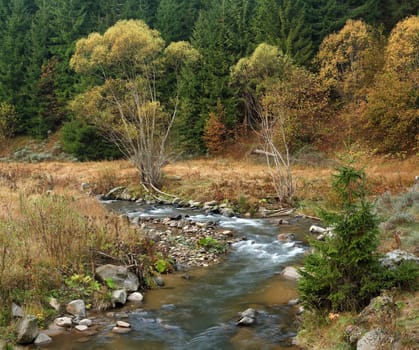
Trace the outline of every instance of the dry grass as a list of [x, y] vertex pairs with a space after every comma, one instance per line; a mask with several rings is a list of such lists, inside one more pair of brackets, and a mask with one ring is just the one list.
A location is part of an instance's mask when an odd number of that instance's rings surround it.
[[354, 315], [347, 313], [343, 313], [339, 314], [333, 319], [326, 316], [322, 317], [316, 314], [312, 314], [307, 312], [304, 315], [303, 326], [303, 330], [299, 332], [298, 337], [299, 344], [303, 349], [320, 350], [350, 350], [352, 347], [344, 340], [344, 331], [347, 325], [353, 324], [354, 319]]

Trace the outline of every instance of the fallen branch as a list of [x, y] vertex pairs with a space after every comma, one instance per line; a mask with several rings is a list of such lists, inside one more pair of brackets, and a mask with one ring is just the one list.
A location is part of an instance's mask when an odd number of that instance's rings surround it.
[[250, 154], [261, 154], [266, 156], [275, 157], [275, 153], [274, 155], [273, 153], [262, 150], [254, 149], [256, 150], [252, 150]]

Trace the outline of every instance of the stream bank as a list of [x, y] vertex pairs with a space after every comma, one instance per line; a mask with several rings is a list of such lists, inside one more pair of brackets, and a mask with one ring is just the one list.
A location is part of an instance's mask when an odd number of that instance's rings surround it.
[[[86, 337], [77, 334], [74, 341], [70, 342], [71, 335], [67, 334], [54, 340], [50, 348], [71, 349], [135, 349], [139, 346], [150, 349], [251, 349], [256, 346], [263, 349], [276, 349], [289, 348], [297, 329], [295, 318], [296, 308], [287, 302], [296, 297], [295, 283], [284, 278], [278, 274], [286, 266], [296, 264], [300, 261], [305, 250], [301, 240], [308, 230], [310, 224], [309, 220], [288, 218], [287, 225], [281, 226], [272, 224], [271, 220], [228, 217], [217, 214], [204, 214], [200, 211], [171, 206], [143, 205], [134, 202], [106, 201], [104, 205], [110, 209], [126, 216], [132, 221], [150, 230], [153, 225], [165, 225], [165, 229], [149, 233], [159, 235], [155, 239], [157, 244], [166, 244], [171, 238], [181, 236], [165, 233], [168, 229], [175, 230], [177, 226], [193, 228], [191, 236], [201, 235], [207, 237], [208, 232], [217, 232], [214, 237], [224, 237], [230, 248], [229, 253], [210, 268], [204, 267], [217, 261], [209, 257], [208, 263], [200, 258], [182, 262], [186, 265], [201, 266], [189, 271], [187, 280], [182, 274], [164, 275], [165, 286], [145, 294], [144, 304], [140, 305], [130, 304], [122, 309], [97, 318], [95, 323], [104, 325], [93, 335]], [[236, 325], [238, 313], [250, 307], [254, 308], [258, 313], [256, 325], [249, 328], [241, 328]], [[111, 332], [112, 324], [121, 317], [132, 325], [129, 333], [116, 335]], [[289, 232], [294, 234], [296, 241], [279, 241], [276, 236], [280, 233]]]

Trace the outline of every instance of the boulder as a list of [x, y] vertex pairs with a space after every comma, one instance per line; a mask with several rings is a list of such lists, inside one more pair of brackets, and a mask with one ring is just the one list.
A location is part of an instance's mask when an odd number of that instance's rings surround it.
[[138, 290], [139, 284], [139, 280], [137, 276], [126, 268], [127, 267], [108, 264], [100, 266], [96, 270], [96, 276], [100, 281], [104, 282], [108, 279], [112, 280], [113, 283], [116, 289], [124, 289], [128, 292], [133, 292]]
[[392, 348], [392, 344], [394, 340], [392, 337], [387, 334], [380, 328], [376, 328], [366, 333], [357, 343], [356, 350], [389, 350]]
[[239, 313], [240, 317], [237, 323], [235, 323], [239, 326], [250, 326], [255, 324], [256, 322], [256, 317], [257, 313], [255, 309], [251, 308], [249, 308], [244, 311]]
[[135, 302], [139, 302], [143, 301], [144, 297], [143, 296], [140, 292], [133, 292], [135, 293], [131, 293], [127, 298], [128, 301]]
[[12, 316], [15, 318], [23, 318], [24, 316], [24, 312], [22, 308], [18, 305], [14, 303], [12, 303], [12, 308], [11, 306], [12, 312]]
[[114, 290], [112, 293], [112, 298], [111, 296], [112, 303], [116, 304], [120, 304], [124, 305], [126, 303], [127, 297], [127, 293], [124, 289], [120, 289], [118, 290]]
[[311, 225], [309, 229], [310, 233], [321, 234], [325, 233], [326, 231], [327, 233], [327, 229], [321, 227], [316, 225]]
[[55, 324], [60, 327], [71, 327], [72, 325], [72, 319], [69, 317], [60, 317], [56, 319], [55, 320]]
[[235, 216], [235, 214], [233, 210], [233, 209], [226, 207], [225, 208], [221, 208], [220, 210], [220, 214], [223, 216], [227, 217], [231, 217]]
[[162, 287], [166, 286], [165, 285], [165, 282], [163, 278], [160, 276], [156, 276], [154, 280], [155, 280], [157, 286]]
[[282, 270], [281, 275], [282, 275], [286, 278], [296, 280], [298, 280], [301, 276], [297, 269], [296, 268], [291, 266], [287, 266]]
[[61, 306], [57, 299], [52, 297], [49, 300], [49, 305], [54, 309], [57, 311], [60, 311]]
[[388, 252], [385, 255], [380, 261], [381, 265], [390, 269], [394, 268], [399, 265], [404, 261], [414, 261], [418, 263], [419, 263], [419, 258], [412, 254], [406, 251], [399, 249]]
[[257, 321], [253, 318], [247, 317], [242, 317], [237, 323], [238, 326], [250, 326], [255, 324], [256, 322]]
[[20, 344], [29, 344], [33, 342], [38, 335], [38, 327], [37, 320], [34, 316], [30, 315], [28, 315], [21, 319], [17, 326], [17, 343]]
[[370, 301], [369, 305], [362, 310], [359, 315], [359, 321], [370, 326], [384, 325], [388, 324], [388, 320], [394, 317], [398, 310], [397, 306], [394, 301], [393, 297], [390, 295], [381, 295], [374, 298]]
[[88, 326], [84, 325], [80, 325], [80, 324], [76, 326], [75, 325], [75, 329], [80, 332], [83, 332], [87, 330], [88, 328]]
[[34, 342], [34, 345], [38, 346], [47, 344], [51, 342], [53, 340], [49, 336], [43, 333], [40, 333], [36, 338]]
[[86, 316], [86, 310], [84, 301], [80, 299], [76, 300], [74, 300], [67, 304], [66, 309], [67, 312], [73, 315], [78, 317], [85, 318]]
[[94, 322], [90, 319], [86, 319], [88, 318], [84, 319], [83, 319], [79, 321], [79, 325], [90, 327], [93, 323]]
[[353, 325], [349, 325], [345, 328], [344, 333], [345, 340], [350, 344], [353, 345], [355, 345], [361, 337], [362, 335], [362, 330], [360, 327]]

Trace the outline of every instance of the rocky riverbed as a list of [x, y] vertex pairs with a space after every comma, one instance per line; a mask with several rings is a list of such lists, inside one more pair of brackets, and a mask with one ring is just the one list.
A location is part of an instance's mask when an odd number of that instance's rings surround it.
[[240, 237], [231, 230], [227, 230], [219, 227], [217, 223], [212, 221], [204, 222], [197, 222], [179, 215], [175, 217], [159, 219], [153, 218], [138, 218], [133, 223], [140, 226], [144, 233], [150, 237], [156, 244], [157, 250], [167, 252], [168, 256], [174, 261], [174, 266], [175, 270], [181, 270], [201, 266], [205, 267], [218, 262], [221, 257], [228, 251], [231, 245], [235, 242], [246, 239], [245, 237]]

